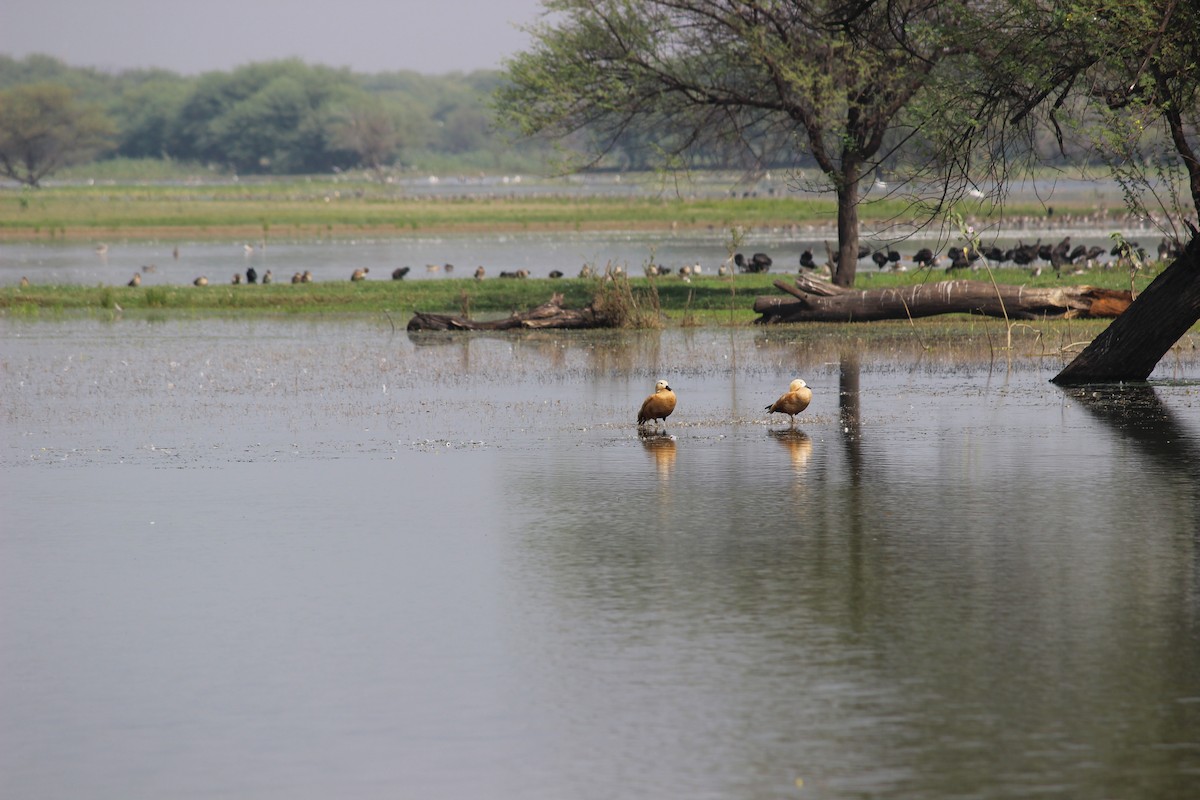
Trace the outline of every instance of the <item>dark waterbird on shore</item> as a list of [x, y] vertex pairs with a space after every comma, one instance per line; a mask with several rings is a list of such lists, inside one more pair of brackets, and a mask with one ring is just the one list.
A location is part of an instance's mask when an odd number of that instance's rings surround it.
[[258, 275], [256, 271], [252, 266], [246, 270], [246, 282], [249, 284], [256, 284], [258, 280]]
[[1006, 252], [994, 245], [983, 249], [983, 255], [987, 260], [996, 263], [1003, 263], [1011, 259], [1011, 251]]
[[919, 267], [931, 267], [936, 264], [937, 258], [930, 248], [921, 248], [913, 257], [914, 264]]
[[947, 272], [969, 268], [971, 263], [967, 251], [962, 248], [952, 247], [948, 250], [947, 254], [951, 261], [950, 265], [946, 269]]
[[1019, 266], [1027, 266], [1037, 259], [1041, 245], [1039, 241], [1028, 245], [1018, 242], [1017, 247], [1013, 249], [1012, 261]]
[[817, 269], [817, 265], [814, 260], [811, 250], [806, 249], [801, 254], [799, 258], [799, 263], [802, 268], [811, 269]]
[[871, 253], [871, 259], [881, 271], [887, 265], [888, 261], [887, 255], [882, 249]]
[[773, 262], [771, 258], [764, 253], [754, 253], [748, 262], [741, 253], [735, 254], [734, 261], [739, 270], [743, 272], [754, 273], [759, 273], [768, 271]]
[[1129, 241], [1123, 240], [1116, 243], [1110, 251], [1110, 255], [1121, 260], [1130, 260], [1136, 254], [1139, 258], [1144, 260], [1146, 256], [1145, 250], [1141, 248], [1137, 241]]
[[393, 280], [401, 280], [410, 272], [410, 267], [404, 266], [393, 270], [391, 276]]

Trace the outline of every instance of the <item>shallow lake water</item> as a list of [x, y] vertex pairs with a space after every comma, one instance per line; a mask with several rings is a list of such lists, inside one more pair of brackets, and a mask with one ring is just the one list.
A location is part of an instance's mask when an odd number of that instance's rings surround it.
[[[616, 798], [814, 798], [1195, 797], [1200, 769], [1200, 364], [1190, 344], [1167, 357], [1149, 385], [1064, 392], [1047, 381], [1065, 361], [1040, 353], [1000, 356], [977, 346], [924, 348], [904, 337], [871, 343], [807, 328], [408, 337], [381, 320], [0, 321], [0, 796], [16, 798]], [[680, 401], [663, 434], [638, 436], [632, 418], [659, 376], [669, 380]], [[794, 429], [762, 409], [800, 376], [816, 394]]]
[[[35, 284], [125, 285], [138, 272], [144, 287], [188, 285], [201, 275], [214, 284], [229, 283], [252, 267], [259, 277], [270, 271], [275, 282], [289, 282], [296, 272], [310, 271], [315, 281], [346, 281], [356, 269], [366, 268], [368, 280], [390, 281], [395, 268], [410, 267], [404, 281], [470, 277], [482, 265], [488, 278], [525, 269], [533, 277], [547, 277], [553, 270], [575, 278], [584, 266], [599, 272], [612, 265], [640, 275], [650, 262], [673, 271], [699, 264], [705, 274], [715, 274], [730, 258], [730, 231], [716, 229], [703, 231], [685, 230], [674, 233], [610, 232], [466, 234], [425, 234], [295, 241], [65, 241], [0, 243], [0, 286], [15, 286], [25, 277]], [[827, 226], [797, 226], [749, 232], [738, 249], [747, 255], [761, 251], [773, 257], [772, 273], [798, 273], [800, 253], [810, 249], [823, 264], [826, 244], [836, 246], [836, 232]], [[1069, 236], [1073, 244], [1106, 249], [1096, 264], [1111, 265], [1112, 227], [1063, 221], [1062, 225], [1008, 228], [982, 232], [981, 245], [1011, 248], [1018, 243], [1056, 243]], [[942, 254], [941, 267], [948, 266], [947, 248], [964, 244], [930, 232], [864, 232], [863, 244], [873, 249], [897, 249], [906, 268], [915, 268], [911, 257], [923, 246]], [[1122, 223], [1119, 230], [1128, 240], [1138, 242], [1153, 257], [1162, 235], [1144, 221]], [[859, 262], [861, 274], [878, 271], [870, 258]]]

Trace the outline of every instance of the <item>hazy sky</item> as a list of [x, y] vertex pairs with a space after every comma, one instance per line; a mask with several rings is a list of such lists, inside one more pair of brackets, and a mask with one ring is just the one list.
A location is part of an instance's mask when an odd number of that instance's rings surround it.
[[0, 0], [0, 53], [17, 58], [36, 52], [55, 56], [74, 66], [90, 66], [113, 71], [131, 68], [159, 67], [186, 74], [228, 69], [251, 62], [297, 57], [313, 65], [346, 66], [360, 72], [415, 70], [427, 74], [500, 68], [502, 59], [526, 47], [529, 39], [514, 26], [537, 21], [541, 0], [178, 0]]

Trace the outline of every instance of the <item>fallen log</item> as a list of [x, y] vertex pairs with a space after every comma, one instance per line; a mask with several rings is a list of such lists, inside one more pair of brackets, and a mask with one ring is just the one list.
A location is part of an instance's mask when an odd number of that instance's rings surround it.
[[555, 293], [549, 301], [529, 311], [516, 313], [504, 319], [477, 321], [465, 317], [417, 312], [407, 325], [407, 331], [455, 331], [566, 328], [602, 328], [611, 326], [610, 319], [590, 305], [580, 309], [568, 309], [562, 307], [563, 296]]
[[1083, 286], [1033, 288], [965, 280], [938, 281], [911, 286], [869, 290], [840, 287], [802, 275], [793, 286], [778, 280], [773, 285], [792, 297], [765, 296], [756, 298], [753, 309], [762, 316], [755, 322], [763, 324], [810, 321], [846, 322], [913, 318], [954, 313], [968, 313], [1015, 319], [1115, 317], [1128, 307], [1131, 300], [1130, 292]]
[[1200, 236], [1192, 227], [1192, 237], [1182, 254], [1143, 290], [1129, 308], [1090, 343], [1077, 357], [1052, 379], [1054, 384], [1065, 385], [1146, 380], [1161, 359], [1200, 318]]

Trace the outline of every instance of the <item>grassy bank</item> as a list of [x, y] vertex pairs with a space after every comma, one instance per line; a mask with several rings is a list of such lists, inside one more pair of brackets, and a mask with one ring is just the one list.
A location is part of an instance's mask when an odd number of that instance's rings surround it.
[[[565, 307], [581, 307], [611, 293], [611, 284], [597, 279], [574, 278], [477, 281], [467, 278], [411, 281], [371, 280], [355, 283], [344, 281], [300, 284], [125, 287], [119, 286], [38, 285], [0, 288], [0, 313], [10, 316], [50, 316], [67, 313], [123, 314], [162, 317], [194, 315], [251, 314], [259, 315], [387, 313], [400, 325], [415, 311], [464, 314], [483, 319], [529, 309], [547, 301], [553, 293], [562, 293]], [[758, 317], [751, 309], [755, 296], [781, 294], [771, 283], [789, 276], [778, 273], [696, 277], [689, 284], [673, 276], [628, 278], [629, 300], [643, 314], [663, 318], [664, 324], [747, 324]], [[1098, 270], [1084, 275], [1056, 278], [1050, 273], [1033, 280], [1025, 270], [996, 270], [999, 282], [1039, 286], [1086, 284], [1118, 289], [1129, 289], [1129, 273], [1116, 270]], [[910, 285], [947, 279], [946, 272], [860, 273], [856, 288], [867, 289]], [[1143, 289], [1154, 275], [1152, 269], [1138, 274], [1137, 289]], [[965, 277], [986, 280], [986, 275], [976, 273]]]
[[[553, 184], [535, 193], [414, 195], [397, 186], [324, 178], [212, 184], [127, 184], [63, 186], [38, 190], [0, 190], [0, 239], [13, 241], [110, 239], [283, 238], [297, 239], [438, 232], [675, 229], [727, 229], [834, 223], [836, 210], [832, 199], [785, 195], [746, 197], [602, 196], [555, 192]], [[903, 201], [886, 199], [865, 203], [859, 213], [865, 224], [873, 220], [903, 221], [914, 215]], [[1006, 215], [1044, 216], [1044, 210], [1037, 201], [1007, 205]], [[966, 211], [984, 220], [995, 210], [986, 204]], [[1071, 213], [1071, 207], [1058, 202], [1059, 213]], [[1096, 209], [1080, 207], [1078, 211], [1092, 214]]]

